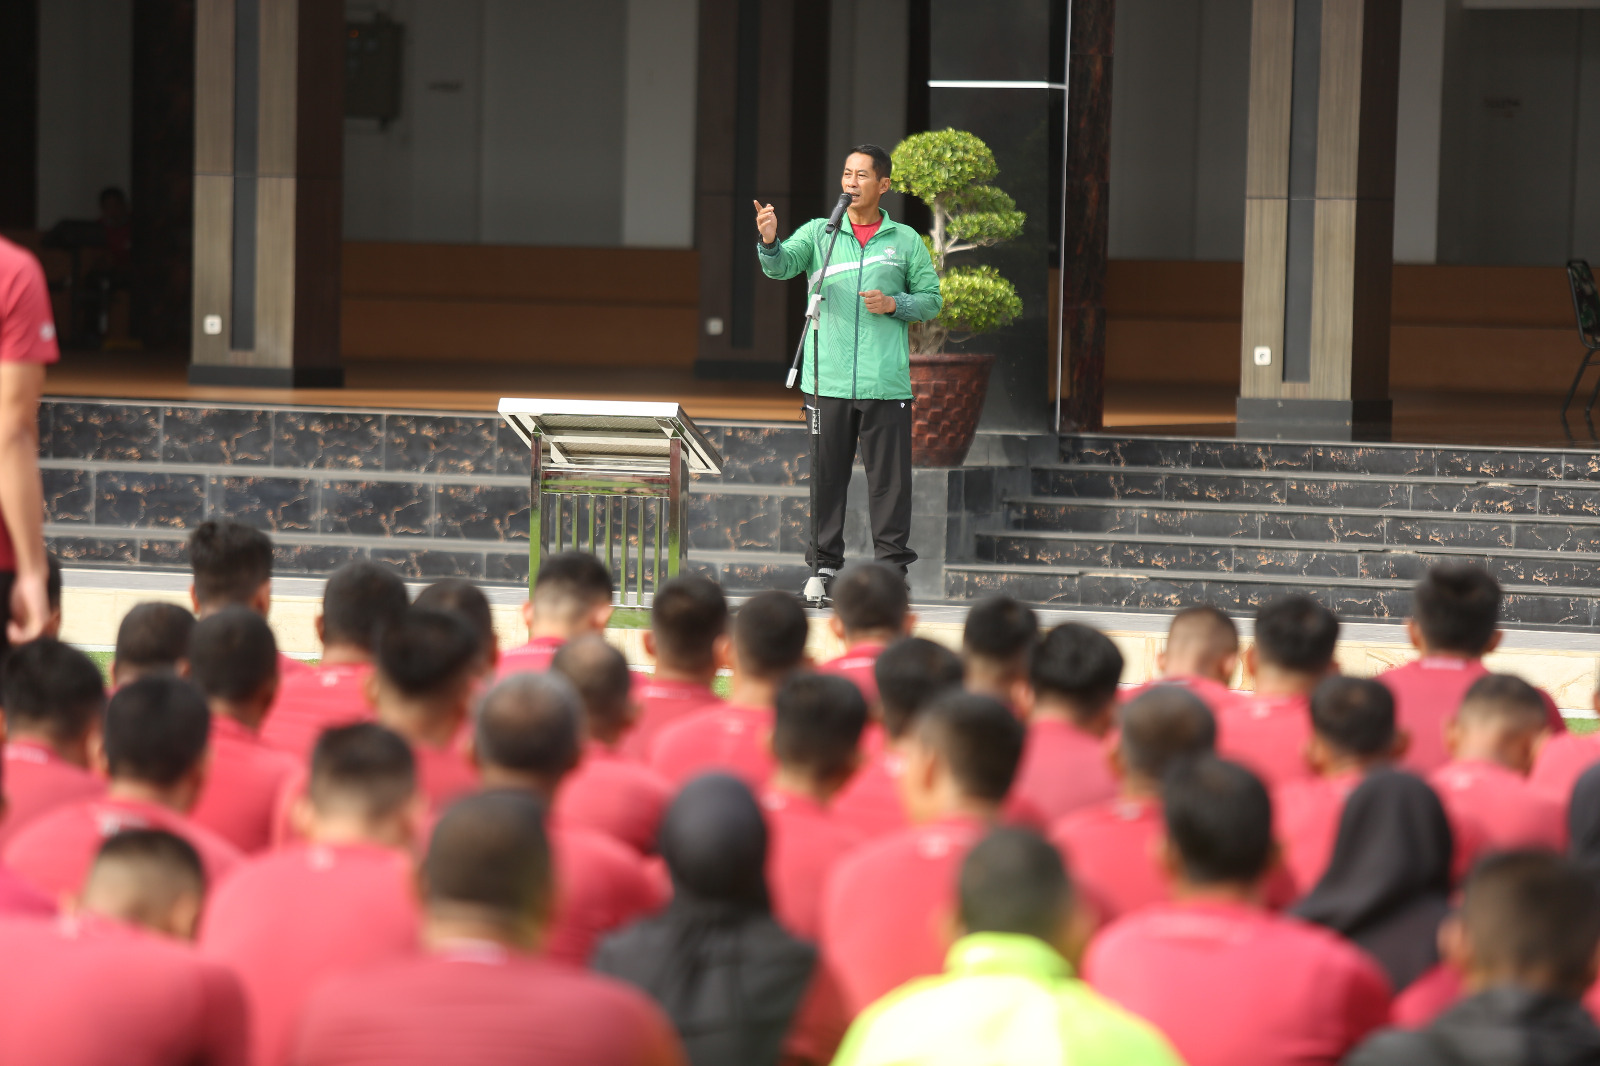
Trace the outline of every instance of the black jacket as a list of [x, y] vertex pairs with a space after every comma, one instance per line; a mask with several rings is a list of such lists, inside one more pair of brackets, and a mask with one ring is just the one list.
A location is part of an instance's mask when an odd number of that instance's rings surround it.
[[1374, 1037], [1345, 1059], [1345, 1066], [1576, 1066], [1600, 1063], [1600, 1028], [1578, 1001], [1502, 985], [1465, 1000], [1437, 1019], [1429, 1029], [1419, 1032], [1386, 1031]]

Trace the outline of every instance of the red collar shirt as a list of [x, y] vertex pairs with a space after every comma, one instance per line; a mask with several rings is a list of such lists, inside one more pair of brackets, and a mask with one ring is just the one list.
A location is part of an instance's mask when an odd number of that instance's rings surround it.
[[1581, 736], [1571, 733], [1564, 733], [1547, 739], [1541, 748], [1528, 782], [1534, 790], [1565, 807], [1569, 804], [1574, 787], [1578, 780], [1589, 767], [1600, 761], [1600, 740], [1593, 736]]
[[1025, 750], [1011, 795], [1021, 798], [1041, 815], [1047, 825], [1078, 809], [1113, 798], [1117, 792], [1117, 784], [1109, 768], [1105, 741], [1081, 731], [1067, 721], [1046, 717], [1029, 721]]
[[556, 899], [554, 917], [545, 942], [544, 952], [550, 959], [585, 967], [596, 945], [605, 935], [659, 910], [668, 901], [668, 888], [636, 852], [605, 835], [578, 827], [556, 824], [549, 831], [555, 874]]
[[850, 648], [843, 654], [820, 665], [818, 671], [844, 677], [856, 684], [870, 708], [878, 703], [879, 697], [875, 674], [876, 661], [887, 645], [872, 643], [860, 643]]
[[1477, 842], [1485, 850], [1502, 850], [1527, 847], [1539, 847], [1564, 852], [1566, 843], [1565, 806], [1537, 792], [1524, 777], [1507, 768], [1485, 761], [1459, 760], [1446, 765], [1431, 776], [1430, 781], [1442, 800], [1454, 823], [1462, 823], [1476, 830]]
[[453, 801], [477, 790], [479, 786], [479, 775], [467, 756], [454, 747], [441, 748], [423, 744], [413, 744], [412, 748], [416, 761], [418, 787], [435, 814], [441, 813]]
[[819, 937], [822, 897], [828, 876], [839, 861], [862, 841], [858, 833], [833, 817], [830, 812], [810, 798], [769, 786], [760, 799], [769, 829], [767, 880], [772, 896], [774, 915], [791, 933], [814, 942]]
[[1219, 754], [1249, 767], [1271, 787], [1287, 781], [1312, 776], [1304, 755], [1312, 735], [1309, 697], [1302, 695], [1264, 696], [1240, 691], [1216, 710], [1218, 734], [1217, 747]]
[[639, 718], [618, 747], [622, 753], [640, 762], [646, 762], [656, 739], [663, 730], [686, 716], [724, 703], [710, 687], [694, 682], [670, 679], [636, 678], [635, 698], [640, 706]]
[[327, 728], [374, 720], [374, 712], [365, 690], [373, 668], [366, 664], [332, 664], [308, 669], [283, 680], [274, 706], [263, 724], [261, 736], [265, 743], [307, 761], [322, 732]]
[[674, 791], [670, 783], [659, 774], [592, 739], [586, 744], [582, 762], [561, 784], [553, 806], [553, 817], [558, 822], [588, 829], [607, 835], [643, 855], [655, 854], [658, 828]]
[[0, 866], [0, 917], [52, 917], [58, 912], [54, 902], [8, 869]]
[[525, 644], [502, 654], [496, 670], [497, 679], [502, 679], [514, 673], [527, 672], [547, 672], [555, 654], [566, 642], [565, 638], [547, 636], [532, 639]]
[[892, 749], [886, 748], [873, 755], [869, 755], [867, 761], [835, 799], [832, 808], [833, 817], [848, 826], [864, 839], [874, 839], [906, 829], [909, 824], [900, 794], [899, 779], [903, 773], [904, 759]]
[[[24, 363], [51, 364], [58, 361], [59, 354], [49, 292], [41, 266], [32, 253], [0, 237], [0, 363]], [[16, 564], [13, 544], [2, 517], [0, 517], [0, 572], [13, 571]]]
[[0, 850], [22, 828], [39, 816], [65, 804], [100, 796], [104, 791], [105, 783], [87, 770], [63, 760], [47, 746], [30, 740], [19, 739], [6, 742], [4, 749], [4, 768], [0, 773], [6, 804], [4, 819], [0, 824]]
[[774, 714], [770, 709], [731, 703], [689, 716], [662, 731], [653, 745], [649, 762], [655, 771], [674, 785], [681, 785], [699, 774], [714, 771], [730, 773], [742, 779], [754, 790], [760, 790], [772, 773], [773, 763], [768, 747]]
[[1159, 846], [1165, 832], [1160, 805], [1155, 799], [1122, 797], [1078, 810], [1055, 823], [1051, 838], [1066, 860], [1074, 883], [1083, 886], [1085, 896], [1094, 900], [1108, 921], [1170, 898], [1169, 881], [1161, 865]]
[[1363, 775], [1358, 771], [1349, 771], [1328, 777], [1309, 777], [1286, 782], [1274, 789], [1273, 802], [1276, 841], [1283, 850], [1284, 864], [1293, 883], [1296, 898], [1310, 891], [1325, 871], [1331, 858], [1344, 806], [1349, 796], [1361, 782]]
[[[1389, 689], [1395, 700], [1397, 726], [1409, 734], [1410, 742], [1402, 764], [1406, 768], [1423, 775], [1430, 774], [1449, 761], [1444, 738], [1445, 726], [1454, 716], [1464, 696], [1473, 683], [1490, 672], [1481, 659], [1465, 659], [1444, 655], [1420, 658], [1379, 675], [1377, 679]], [[1553, 733], [1565, 733], [1566, 726], [1553, 700], [1541, 690], [1540, 694]]]
[[233, 719], [215, 715], [212, 719], [211, 745], [212, 759], [200, 798], [189, 818], [225, 839], [247, 854], [265, 850], [272, 844], [275, 818], [284, 800], [284, 793], [298, 783], [303, 764], [287, 753], [267, 746], [257, 734]]
[[1119, 701], [1125, 704], [1155, 687], [1163, 685], [1175, 685], [1185, 688], [1203, 701], [1216, 714], [1222, 705], [1237, 697], [1241, 693], [1211, 679], [1193, 675], [1179, 675], [1171, 677], [1154, 679], [1127, 690], [1119, 696]]

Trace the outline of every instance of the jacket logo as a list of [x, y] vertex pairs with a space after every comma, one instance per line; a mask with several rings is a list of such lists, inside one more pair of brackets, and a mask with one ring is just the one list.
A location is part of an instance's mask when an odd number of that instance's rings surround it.
[[894, 247], [889, 247], [884, 250], [884, 254], [889, 257], [893, 257], [896, 253]]

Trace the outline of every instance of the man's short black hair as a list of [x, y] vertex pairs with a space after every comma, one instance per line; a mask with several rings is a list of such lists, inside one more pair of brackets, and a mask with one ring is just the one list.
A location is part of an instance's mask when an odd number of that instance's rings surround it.
[[614, 590], [611, 572], [594, 554], [580, 551], [563, 551], [545, 558], [539, 567], [532, 590], [531, 596], [538, 614], [570, 624], [588, 612], [611, 602]]
[[1104, 712], [1115, 698], [1124, 666], [1124, 658], [1112, 640], [1099, 630], [1077, 623], [1067, 622], [1049, 631], [1035, 648], [1031, 659], [1030, 680], [1036, 694], [1058, 698], [1068, 704], [1074, 717], [1082, 724]]
[[1592, 979], [1597, 947], [1600, 943], [1600, 889], [1593, 877], [1569, 860], [1549, 852], [1533, 849], [1504, 851], [1479, 861], [1466, 883], [1461, 913], [1465, 932], [1477, 963], [1487, 969], [1525, 976], [1550, 985], [1575, 1000], [1584, 994]]
[[551, 853], [545, 827], [545, 805], [523, 790], [500, 789], [471, 795], [454, 803], [437, 823], [422, 867], [427, 903], [463, 904], [483, 908], [513, 924], [548, 910], [553, 893]]
[[497, 645], [490, 605], [483, 591], [473, 582], [464, 578], [445, 578], [428, 585], [416, 596], [414, 607], [453, 613], [466, 621], [477, 635], [485, 658], [491, 658]]
[[733, 622], [733, 639], [741, 667], [762, 678], [777, 679], [798, 668], [803, 661], [809, 629], [806, 615], [799, 599], [788, 593], [775, 590], [759, 593], [748, 600], [738, 609]]
[[1036, 612], [1013, 597], [1000, 594], [981, 599], [969, 610], [963, 632], [963, 647], [966, 652], [993, 661], [1009, 661], [1029, 655], [1038, 641], [1039, 627]]
[[1053, 943], [1072, 901], [1073, 889], [1059, 852], [1048, 842], [1031, 830], [1012, 827], [996, 828], [974, 847], [962, 864], [958, 887], [960, 922], [967, 933], [996, 933], [1026, 935]]
[[247, 604], [262, 586], [271, 579], [273, 566], [273, 545], [269, 535], [255, 528], [232, 520], [202, 522], [189, 536], [187, 544], [188, 555], [193, 574], [195, 597], [202, 609], [223, 604]]
[[1484, 654], [1493, 636], [1498, 621], [1502, 592], [1496, 579], [1479, 566], [1451, 564], [1432, 567], [1413, 589], [1412, 614], [1430, 650], [1474, 656]]
[[466, 620], [456, 613], [412, 606], [385, 628], [379, 638], [376, 657], [377, 670], [384, 679], [407, 698], [423, 700], [447, 695], [478, 664], [481, 651], [480, 637]]
[[708, 670], [714, 662], [714, 644], [727, 630], [729, 612], [726, 599], [719, 585], [704, 576], [688, 575], [669, 580], [656, 591], [651, 608], [651, 627], [657, 658], [664, 665], [686, 671]]
[[189, 647], [190, 677], [210, 699], [240, 701], [255, 695], [276, 679], [279, 669], [276, 641], [266, 619], [247, 607], [229, 606], [209, 615], [195, 625]]
[[1336, 615], [1310, 597], [1296, 594], [1271, 601], [1258, 610], [1255, 623], [1255, 638], [1258, 655], [1262, 661], [1289, 671], [1314, 674], [1326, 671], [1333, 663], [1340, 625]]
[[578, 764], [583, 737], [581, 700], [577, 691], [563, 675], [550, 673], [515, 673], [495, 685], [480, 702], [475, 719], [475, 746], [479, 758], [489, 766], [548, 779], [561, 777]]
[[1195, 884], [1253, 884], [1265, 874], [1273, 857], [1272, 804], [1263, 782], [1246, 767], [1212, 756], [1204, 756], [1175, 764], [1166, 775], [1162, 789], [1162, 802], [1168, 838], [1176, 851], [1186, 879]]
[[409, 597], [403, 580], [392, 570], [367, 560], [355, 560], [342, 566], [331, 575], [325, 585], [322, 604], [323, 645], [346, 645], [370, 651], [375, 650], [381, 629], [401, 618], [409, 605]]
[[892, 177], [892, 156], [882, 148], [874, 144], [860, 144], [852, 148], [849, 154], [864, 154], [871, 158], [875, 176], [880, 179]]
[[375, 821], [392, 815], [412, 801], [418, 786], [414, 753], [404, 738], [378, 723], [365, 722], [329, 728], [320, 735], [312, 751], [307, 794], [318, 813], [350, 812], [358, 817]]
[[1332, 747], [1353, 756], [1370, 757], [1382, 755], [1393, 748], [1396, 735], [1396, 713], [1394, 699], [1387, 687], [1374, 680], [1333, 675], [1322, 681], [1313, 692], [1310, 703], [1312, 728], [1315, 734]]
[[891, 630], [897, 633], [902, 629], [909, 611], [909, 596], [904, 577], [897, 568], [878, 562], [862, 562], [846, 567], [832, 583], [833, 610], [848, 634], [877, 630]]
[[210, 714], [204, 695], [194, 683], [168, 675], [147, 676], [121, 687], [111, 698], [105, 715], [104, 750], [110, 776], [169, 788], [180, 781], [200, 763], [206, 752], [210, 734]]
[[916, 735], [919, 741], [937, 754], [949, 768], [958, 787], [969, 797], [992, 803], [1002, 803], [1011, 787], [1021, 759], [1026, 737], [1025, 727], [1005, 705], [988, 696], [962, 691], [951, 691], [935, 697], [916, 720]]
[[853, 767], [868, 716], [867, 706], [858, 686], [841, 676], [805, 672], [791, 675], [776, 694], [772, 750], [777, 762], [785, 768], [799, 771], [814, 781], [834, 781], [846, 775]]
[[1178, 684], [1156, 684], [1147, 689], [1120, 709], [1119, 751], [1127, 769], [1153, 782], [1161, 782], [1170, 770], [1181, 761], [1213, 753], [1217, 735], [1216, 717], [1203, 701], [1191, 691]]
[[591, 732], [613, 733], [625, 728], [630, 712], [632, 673], [625, 656], [601, 637], [592, 635], [569, 640], [557, 650], [551, 662], [551, 670], [567, 678], [580, 696], [585, 715], [595, 728]]
[[44, 637], [12, 648], [0, 670], [0, 706], [13, 733], [22, 730], [37, 732], [55, 742], [64, 744], [82, 739], [101, 718], [106, 707], [106, 691], [101, 671], [84, 653], [54, 638]]
[[1539, 690], [1519, 677], [1500, 674], [1488, 674], [1481, 677], [1470, 686], [1463, 697], [1455, 717], [1460, 722], [1472, 724], [1493, 723], [1512, 733], [1533, 733], [1545, 728], [1549, 721], [1547, 708]]
[[204, 893], [206, 886], [204, 866], [197, 850], [189, 841], [170, 831], [153, 828], [132, 828], [119, 831], [104, 840], [97, 851], [86, 880], [90, 881], [110, 867], [120, 867], [137, 879], [145, 896], [158, 896], [181, 892]]
[[906, 637], [892, 643], [879, 654], [874, 667], [874, 676], [878, 687], [884, 728], [891, 738], [899, 739], [907, 733], [915, 718], [932, 699], [947, 690], [960, 688], [963, 680], [963, 667], [959, 656], [944, 646], [924, 638]]
[[119, 667], [141, 672], [172, 671], [186, 658], [195, 623], [194, 615], [182, 606], [164, 602], [145, 602], [135, 606], [125, 615], [118, 629], [114, 658]]

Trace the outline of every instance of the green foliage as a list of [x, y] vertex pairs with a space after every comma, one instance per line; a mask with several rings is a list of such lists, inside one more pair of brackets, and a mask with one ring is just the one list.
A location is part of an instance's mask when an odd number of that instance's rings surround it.
[[992, 266], [970, 266], [952, 268], [941, 278], [941, 290], [945, 303], [940, 317], [949, 329], [972, 335], [989, 332], [1007, 326], [1021, 313], [1022, 303], [1013, 285]]
[[904, 140], [893, 152], [893, 189], [916, 196], [931, 206], [939, 198], [991, 180], [999, 173], [991, 150], [981, 139], [970, 133], [953, 129], [916, 133]]

